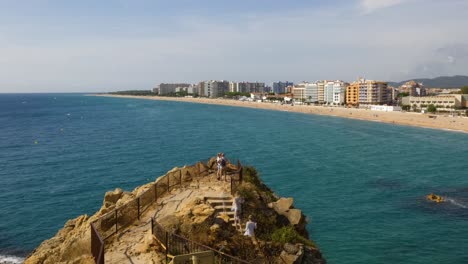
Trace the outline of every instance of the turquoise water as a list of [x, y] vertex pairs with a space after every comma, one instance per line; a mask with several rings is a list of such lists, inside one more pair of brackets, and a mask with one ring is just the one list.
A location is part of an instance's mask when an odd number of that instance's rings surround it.
[[[25, 256], [42, 241], [54, 235], [68, 219], [84, 214], [93, 214], [101, 205], [105, 191], [120, 187], [128, 190], [154, 179], [173, 167], [193, 163], [222, 151], [231, 159], [240, 159], [243, 163], [255, 166], [266, 183], [279, 195], [294, 197], [296, 206], [304, 211], [309, 219], [308, 229], [330, 263], [468, 263], [468, 134], [304, 114], [232, 107], [173, 102], [95, 97], [65, 94], [24, 94], [20, 95], [0, 95], [0, 238], [0, 255]], [[424, 201], [424, 195], [431, 192], [439, 193], [451, 199], [447, 204], [432, 204]]]

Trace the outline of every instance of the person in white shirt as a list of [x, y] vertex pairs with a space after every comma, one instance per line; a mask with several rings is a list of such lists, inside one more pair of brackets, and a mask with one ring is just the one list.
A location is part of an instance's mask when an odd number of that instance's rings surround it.
[[244, 236], [255, 237], [254, 230], [257, 226], [257, 223], [252, 220], [252, 215], [249, 215], [248, 219], [249, 219], [246, 225]]
[[242, 211], [242, 204], [244, 201], [245, 200], [241, 197], [240, 197], [239, 193], [236, 192], [234, 197], [231, 209], [231, 211], [234, 211], [234, 226], [237, 228], [238, 225], [241, 230], [241, 225], [240, 218]]

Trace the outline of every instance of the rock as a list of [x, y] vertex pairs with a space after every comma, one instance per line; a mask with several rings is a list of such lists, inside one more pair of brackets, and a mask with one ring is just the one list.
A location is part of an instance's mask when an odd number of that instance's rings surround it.
[[298, 246], [295, 245], [290, 243], [285, 243], [283, 247], [284, 251], [286, 251], [286, 253], [295, 255], [299, 250]]
[[297, 209], [290, 209], [284, 213], [282, 214], [284, 215], [288, 218], [289, 222], [293, 225], [297, 225], [301, 223], [303, 220], [303, 216], [301, 210]]
[[273, 205], [271, 205], [272, 207], [277, 213], [282, 214], [291, 208], [293, 204], [293, 198], [281, 198], [276, 201], [277, 202], [270, 203]]
[[318, 249], [309, 247], [304, 247], [304, 253], [302, 261], [303, 264], [326, 264], [326, 260], [324, 259], [323, 258], [321, 253]]
[[89, 223], [90, 218], [85, 214], [74, 219], [67, 221], [63, 228], [52, 238], [43, 242], [25, 261], [24, 263], [29, 264], [42, 263], [46, 264], [51, 263], [90, 263], [86, 260], [92, 259], [90, 249], [90, 232]]
[[174, 232], [179, 229], [180, 223], [180, 218], [174, 215], [167, 215], [158, 220], [158, 221], [166, 230]]
[[206, 204], [200, 204], [198, 205], [197, 205], [192, 208], [192, 212], [193, 216], [191, 220], [196, 224], [204, 222], [205, 220], [213, 215], [215, 211], [212, 207]]
[[210, 231], [214, 233], [215, 233], [220, 229], [220, 225], [218, 224], [214, 224], [210, 227]]
[[207, 163], [208, 168], [211, 169], [216, 169], [217, 167], [217, 162], [216, 157], [212, 157]]
[[289, 254], [285, 251], [283, 250], [280, 255], [280, 260], [282, 260], [283, 261], [279, 263], [294, 264], [299, 263], [301, 262], [297, 262], [299, 258], [297, 255], [293, 254]]
[[140, 243], [135, 246], [135, 253], [139, 254], [148, 252], [151, 250], [157, 245], [156, 238], [151, 232], [151, 228], [146, 234]]
[[289, 243], [287, 243], [283, 246], [284, 250], [281, 253], [281, 257], [286, 263], [291, 264], [300, 264], [305, 262], [303, 262], [304, 254], [304, 245], [302, 244], [298, 244], [294, 245]]
[[[117, 202], [121, 197], [123, 193], [123, 190], [119, 188], [118, 188], [113, 191], [110, 191], [106, 192], [103, 203], [104, 205], [108, 204], [109, 205], [116, 204]], [[108, 207], [107, 205], [106, 207]]]

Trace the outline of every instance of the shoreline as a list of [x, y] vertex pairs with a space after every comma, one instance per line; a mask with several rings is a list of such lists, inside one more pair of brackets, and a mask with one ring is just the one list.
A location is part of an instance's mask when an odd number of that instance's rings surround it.
[[327, 116], [332, 116], [353, 119], [409, 126], [435, 129], [452, 132], [459, 132], [468, 133], [468, 117], [452, 117], [448, 115], [437, 115], [437, 119], [429, 118], [427, 114], [408, 112], [393, 112], [375, 111], [363, 109], [335, 107], [330, 107], [303, 105], [282, 105], [274, 103], [265, 103], [242, 101], [227, 99], [193, 98], [177, 97], [141, 96], [121, 95], [101, 94], [89, 94], [89, 96], [98, 96], [119, 98], [142, 99], [151, 100], [170, 101], [185, 102], [231, 106], [282, 111], [286, 111], [299, 113], [312, 114]]

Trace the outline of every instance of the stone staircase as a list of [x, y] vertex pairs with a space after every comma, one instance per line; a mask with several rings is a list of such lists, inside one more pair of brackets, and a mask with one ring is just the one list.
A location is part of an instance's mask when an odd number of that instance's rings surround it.
[[[227, 215], [229, 218], [229, 222], [233, 227], [234, 225], [234, 213], [231, 209], [233, 200], [233, 196], [226, 194], [224, 196], [212, 197], [204, 197], [205, 201], [206, 202], [210, 204], [215, 210], [216, 216], [219, 216], [223, 214]], [[245, 228], [245, 223], [241, 223], [241, 228], [237, 227], [238, 231], [242, 233]]]

